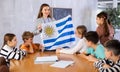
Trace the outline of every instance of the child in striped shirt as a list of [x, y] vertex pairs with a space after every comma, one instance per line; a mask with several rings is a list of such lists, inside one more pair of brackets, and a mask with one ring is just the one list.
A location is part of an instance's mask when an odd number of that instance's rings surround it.
[[120, 72], [120, 42], [117, 40], [110, 40], [106, 42], [105, 45], [105, 52], [106, 58], [102, 60], [100, 60], [94, 63], [95, 67], [97, 67], [98, 68], [100, 72]]
[[17, 40], [15, 35], [11, 33], [6, 33], [8, 34], [5, 34], [4, 38], [4, 42], [3, 46], [0, 51], [0, 57], [4, 57], [9, 65], [9, 61], [12, 59], [16, 59], [19, 60], [23, 58], [26, 54], [26, 52], [16, 48], [15, 47], [17, 43]]

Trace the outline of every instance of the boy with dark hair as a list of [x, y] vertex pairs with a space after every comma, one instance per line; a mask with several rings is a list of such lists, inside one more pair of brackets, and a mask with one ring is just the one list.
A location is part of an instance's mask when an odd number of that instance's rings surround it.
[[100, 72], [120, 72], [120, 42], [117, 40], [110, 40], [106, 42], [105, 45], [105, 52], [106, 58], [102, 60], [100, 60], [94, 63], [95, 67], [97, 67], [98, 68]]
[[[98, 43], [99, 39], [98, 34], [94, 31], [91, 31], [87, 32], [85, 36], [86, 42], [89, 48], [87, 48], [87, 50], [83, 53], [85, 54], [82, 54], [84, 58], [88, 59], [89, 61], [93, 61], [94, 62], [98, 60], [99, 59], [104, 59], [105, 58], [104, 49], [103, 45], [99, 44]], [[86, 55], [87, 55], [87, 56], [86, 57]]]

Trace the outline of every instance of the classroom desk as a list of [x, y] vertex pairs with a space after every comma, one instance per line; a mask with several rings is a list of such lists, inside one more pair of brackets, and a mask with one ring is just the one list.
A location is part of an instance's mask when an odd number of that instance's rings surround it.
[[[54, 52], [43, 52], [45, 53], [39, 52], [34, 53], [36, 54], [30, 54], [26, 56], [23, 60], [11, 60], [10, 63], [10, 72], [97, 72], [97, 68], [96, 70], [95, 67], [94, 68], [93, 63], [90, 62], [83, 58], [79, 55], [75, 55], [77, 54], [73, 55], [61, 54], [57, 54]], [[65, 68], [59, 68], [53, 67], [49, 66], [52, 64], [50, 63], [36, 64], [34, 64], [34, 61], [36, 57], [41, 56], [49, 56], [52, 55], [57, 55], [59, 60], [72, 60], [76, 62], [70, 66], [69, 66]]]

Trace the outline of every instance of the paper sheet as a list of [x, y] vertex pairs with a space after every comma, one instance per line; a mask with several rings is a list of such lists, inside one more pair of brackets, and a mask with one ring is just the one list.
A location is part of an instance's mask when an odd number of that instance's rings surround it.
[[49, 66], [61, 68], [66, 68], [68, 66], [73, 64], [75, 62], [73, 61], [66, 61], [63, 60], [56, 62], [53, 64]]
[[44, 56], [42, 57], [37, 57], [34, 62], [35, 62], [35, 64], [39, 63], [50, 62], [55, 62], [59, 59], [58, 58], [57, 56]]

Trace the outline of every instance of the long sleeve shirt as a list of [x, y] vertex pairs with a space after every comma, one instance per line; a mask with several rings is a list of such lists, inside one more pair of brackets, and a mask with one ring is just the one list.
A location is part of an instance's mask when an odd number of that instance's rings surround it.
[[[120, 72], [120, 58], [115, 64], [112, 60], [104, 59], [102, 60], [100, 60], [94, 63], [95, 67], [97, 67], [99, 70], [99, 72]], [[109, 68], [103, 68], [103, 64], [106, 64], [110, 66]]]
[[35, 31], [33, 31], [33, 34], [36, 35], [40, 34], [42, 31], [42, 29], [40, 30], [37, 29], [38, 24], [39, 25], [43, 25], [41, 24], [51, 22], [56, 20], [53, 18], [47, 17], [49, 18], [44, 19], [43, 17], [39, 18], [38, 18], [35, 23], [36, 23], [37, 26], [36, 27]]
[[[43, 29], [40, 30], [37, 28], [40, 24], [42, 28], [44, 24], [49, 22], [56, 21], [54, 20], [56, 19], [52, 18], [49, 17], [45, 19], [42, 17], [40, 18], [38, 18], [35, 22], [35, 26], [36, 24], [35, 29], [33, 32], [34, 35], [38, 38], [39, 38], [40, 41], [38, 41], [42, 44], [43, 44], [42, 40], [43, 42], [43, 33], [42, 35]], [[38, 37], [36, 36], [39, 35]]]
[[114, 27], [113, 29], [112, 25], [108, 25], [109, 32], [109, 36], [105, 36], [103, 29], [104, 29], [104, 25], [99, 25], [101, 26], [98, 26], [96, 31], [100, 39], [101, 44], [103, 44], [107, 41], [113, 39], [114, 33]]
[[80, 39], [76, 46], [72, 48], [66, 49], [64, 49], [60, 50], [60, 53], [70, 54], [74, 54], [74, 53], [78, 52], [82, 53], [83, 52], [87, 49], [87, 45], [85, 41], [85, 38], [81, 38], [83, 39]]
[[26, 55], [26, 52], [16, 48], [12, 48], [7, 45], [5, 45], [0, 51], [0, 57], [4, 57], [9, 64], [9, 60], [12, 59], [20, 60], [21, 59]]

